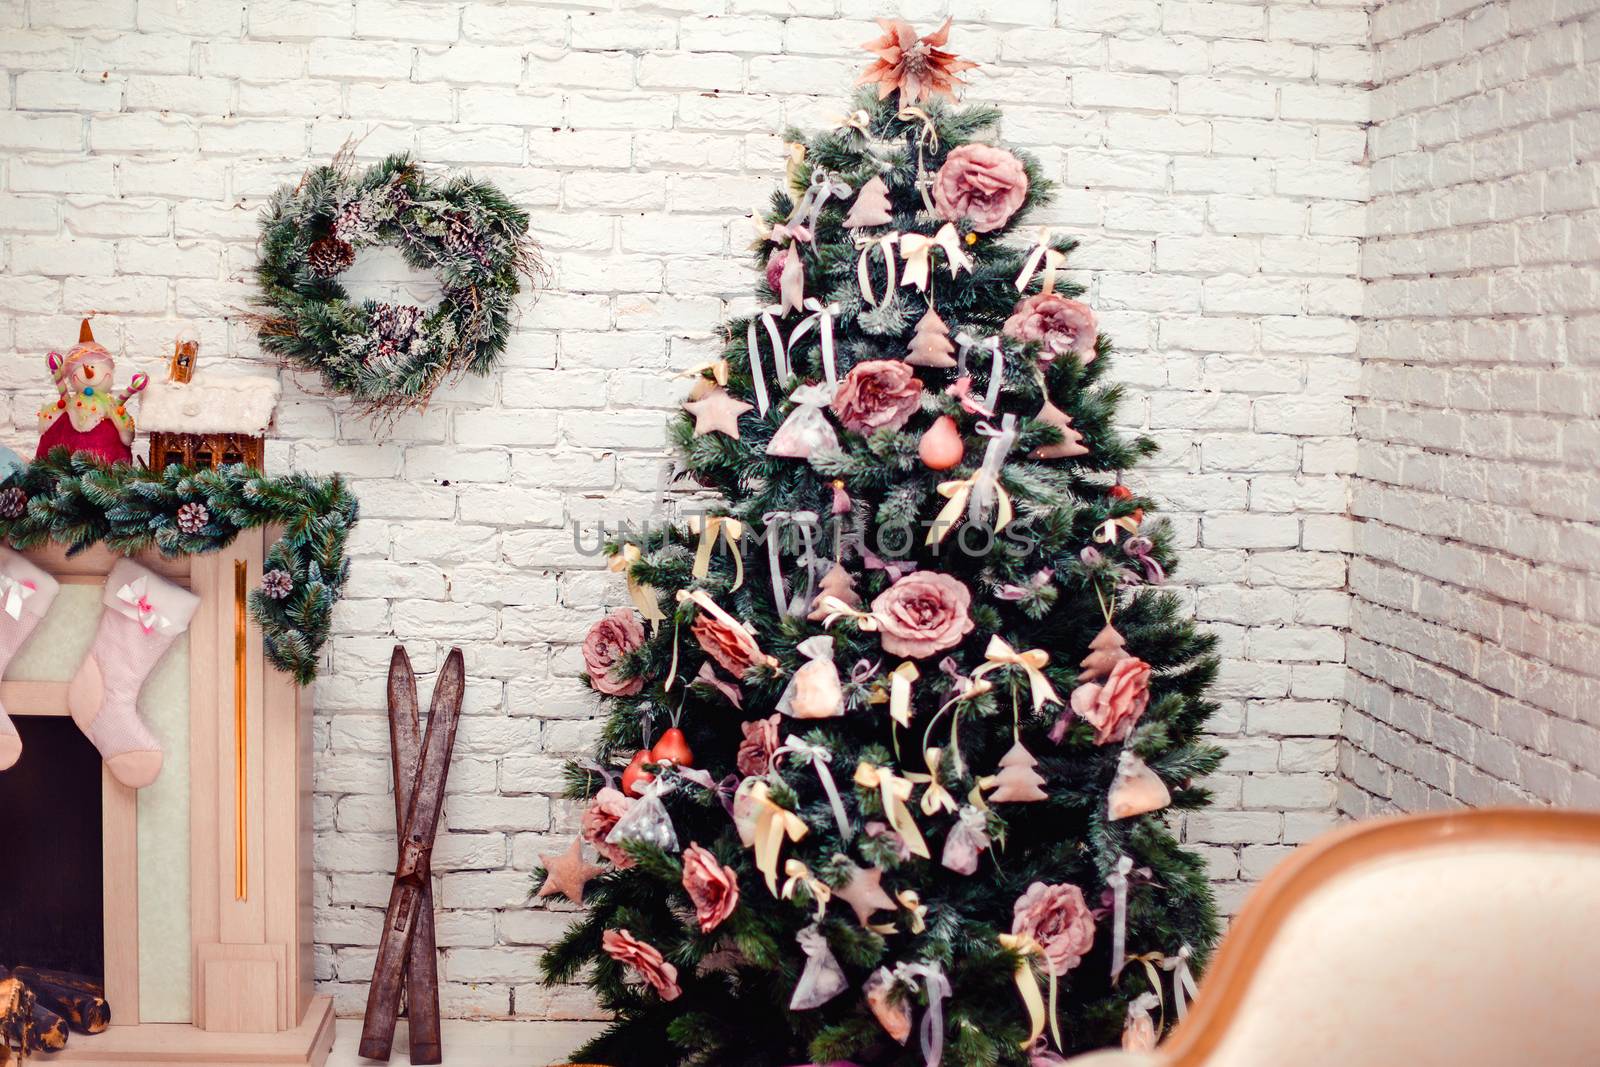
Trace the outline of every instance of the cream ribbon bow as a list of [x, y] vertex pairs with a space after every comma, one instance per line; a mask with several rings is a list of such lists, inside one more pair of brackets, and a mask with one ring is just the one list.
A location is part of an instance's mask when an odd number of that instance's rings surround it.
[[8, 574], [0, 573], [0, 588], [4, 588], [4, 612], [15, 620], [20, 620], [25, 600], [38, 592], [34, 582], [17, 578]]
[[793, 899], [798, 889], [803, 886], [809, 890], [816, 908], [815, 921], [822, 922], [833, 892], [831, 887], [816, 877], [806, 864], [800, 860], [792, 858], [786, 861], [784, 872], [787, 877], [780, 894], [781, 898], [787, 900]]
[[777, 878], [777, 865], [784, 839], [798, 843], [810, 830], [800, 817], [772, 801], [767, 783], [759, 780], [751, 788], [750, 796], [756, 806], [754, 845], [756, 865], [763, 875], [770, 892], [775, 898], [780, 896]]
[[699, 534], [699, 541], [691, 573], [697, 580], [708, 577], [711, 557], [719, 538], [726, 544], [735, 566], [735, 580], [728, 592], [738, 591], [744, 581], [744, 567], [740, 542], [744, 534], [744, 526], [741, 521], [728, 516], [698, 514], [688, 516], [688, 524], [691, 530]]
[[985, 675], [1006, 666], [1020, 667], [1025, 671], [1029, 681], [1035, 714], [1039, 712], [1049, 703], [1063, 703], [1053, 686], [1042, 670], [1049, 662], [1049, 655], [1044, 649], [1034, 649], [1020, 653], [1016, 651], [999, 635], [992, 635], [985, 652], [986, 662], [974, 670], [971, 677], [976, 681]]
[[925, 783], [927, 787], [920, 804], [924, 816], [933, 816], [941, 810], [951, 813], [957, 812], [959, 806], [954, 798], [943, 785], [940, 779], [939, 772], [943, 751], [940, 747], [930, 747], [923, 752], [928, 773], [908, 773], [905, 778], [915, 783]]
[[969, 478], [943, 482], [938, 487], [938, 493], [948, 499], [930, 527], [924, 542], [928, 545], [940, 544], [953, 529], [963, 509], [967, 509], [969, 522], [977, 522], [990, 503], [997, 504], [996, 519], [992, 532], [998, 533], [1006, 528], [1014, 516], [1014, 509], [1008, 492], [998, 479], [999, 472], [1018, 435], [1015, 414], [1003, 415], [1001, 428], [997, 429], [986, 421], [978, 423], [978, 434], [990, 438], [981, 467]]
[[904, 286], [913, 286], [920, 291], [926, 291], [930, 279], [931, 259], [934, 249], [942, 250], [946, 257], [951, 278], [956, 278], [961, 270], [973, 272], [974, 262], [961, 246], [961, 237], [952, 223], [946, 223], [932, 236], [916, 233], [901, 234], [899, 244], [901, 255], [905, 265], [900, 284]]
[[1054, 291], [1056, 273], [1065, 264], [1065, 256], [1050, 246], [1053, 234], [1051, 227], [1043, 226], [1039, 231], [1036, 245], [1029, 255], [1015, 281], [1015, 287], [1019, 293], [1025, 291], [1032, 278], [1039, 269], [1042, 261], [1045, 268], [1044, 282], [1040, 293], [1048, 294]]
[[653, 624], [666, 620], [666, 615], [660, 609], [656, 591], [653, 586], [636, 581], [632, 573], [632, 567], [642, 559], [642, 552], [636, 544], [628, 543], [623, 545], [617, 555], [613, 556], [608, 565], [608, 569], [625, 575], [630, 596], [636, 607], [648, 622]]
[[853, 779], [862, 788], [879, 790], [886, 817], [890, 825], [900, 836], [911, 854], [927, 859], [931, 854], [908, 806], [913, 790], [913, 783], [890, 770], [862, 759]]
[[135, 608], [138, 622], [145, 633], [166, 632], [171, 628], [171, 621], [160, 614], [148, 596], [148, 576], [142, 576], [133, 582], [126, 584], [119, 589], [117, 596], [119, 600]]
[[[1032, 964], [1032, 957], [1045, 955], [1042, 946], [1029, 934], [1002, 934], [998, 935], [1000, 945], [1017, 953], [1019, 958], [1014, 980], [1029, 1016], [1030, 1032], [1022, 1047], [1027, 1048], [1035, 1043], [1044, 1032], [1047, 1021], [1055, 1028], [1053, 1012], [1048, 1014]], [[1051, 970], [1052, 1003], [1055, 998], [1056, 978]], [[1058, 1030], [1055, 1034], [1057, 1047], [1061, 1044]]]

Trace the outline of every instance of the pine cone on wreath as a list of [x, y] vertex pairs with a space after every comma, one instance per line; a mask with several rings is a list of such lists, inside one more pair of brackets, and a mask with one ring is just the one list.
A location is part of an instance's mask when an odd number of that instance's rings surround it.
[[287, 571], [275, 568], [264, 573], [261, 580], [261, 590], [268, 599], [281, 600], [287, 597], [293, 589], [293, 580]]
[[332, 237], [350, 243], [363, 231], [365, 225], [364, 210], [359, 200], [352, 200], [339, 211], [332, 224]]
[[26, 492], [19, 487], [13, 486], [0, 492], [0, 517], [8, 518], [16, 518], [21, 516], [27, 508], [28, 498]]
[[192, 535], [200, 531], [210, 519], [209, 511], [204, 504], [197, 502], [189, 502], [182, 505], [178, 511], [176, 521], [179, 530], [185, 534]]
[[455, 255], [472, 258], [481, 263], [487, 261], [487, 248], [481, 236], [474, 231], [466, 215], [460, 212], [449, 215], [446, 219], [446, 228], [444, 238], [445, 247]]
[[308, 254], [308, 264], [313, 274], [320, 278], [330, 278], [349, 268], [353, 264], [355, 256], [353, 245], [336, 237], [329, 236], [320, 239], [313, 243]]

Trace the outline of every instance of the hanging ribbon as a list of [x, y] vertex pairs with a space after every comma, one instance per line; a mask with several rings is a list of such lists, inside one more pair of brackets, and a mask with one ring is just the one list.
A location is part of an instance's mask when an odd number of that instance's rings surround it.
[[935, 962], [920, 962], [915, 964], [905, 963], [897, 964], [893, 972], [894, 979], [914, 992], [920, 989], [927, 994], [928, 1006], [919, 1030], [921, 1049], [925, 1058], [925, 1067], [940, 1067], [945, 1035], [943, 1003], [952, 993], [949, 981], [943, 972], [941, 965]]
[[815, 326], [819, 329], [820, 342], [825, 379], [831, 389], [836, 389], [838, 384], [835, 358], [834, 319], [841, 311], [839, 303], [824, 304], [813, 296], [805, 300], [804, 308], [812, 313], [802, 319], [791, 335], [788, 349], [791, 355], [805, 335]]
[[581, 757], [572, 761], [573, 764], [581, 769], [601, 775], [605, 783], [605, 788], [616, 788], [616, 777], [612, 770], [594, 760], [587, 757]]
[[800, 191], [801, 187], [798, 180], [800, 168], [804, 165], [807, 155], [807, 145], [803, 142], [787, 142], [785, 146], [785, 178], [786, 186], [791, 190]]
[[1197, 996], [1197, 987], [1188, 963], [1192, 953], [1189, 945], [1183, 944], [1176, 955], [1163, 959], [1160, 965], [1162, 969], [1173, 972], [1173, 989], [1176, 1014], [1180, 1022], [1186, 1017], [1188, 1002]]
[[803, 886], [809, 891], [816, 907], [815, 921], [822, 922], [833, 892], [831, 887], [815, 877], [806, 864], [799, 860], [791, 858], [786, 862], [784, 870], [787, 878], [783, 885], [780, 895], [782, 899], [792, 900], [799, 888]]
[[1123, 546], [1123, 551], [1143, 565], [1146, 579], [1149, 584], [1161, 584], [1165, 578], [1164, 568], [1153, 556], [1153, 542], [1146, 536], [1133, 536]]
[[954, 339], [959, 348], [957, 379], [969, 377], [968, 356], [971, 349], [989, 349], [992, 353], [988, 388], [979, 413], [993, 418], [1004, 378], [1004, 354], [999, 336], [992, 336], [980, 342], [964, 331], [957, 333]]
[[767, 783], [758, 780], [751, 787], [750, 797], [756, 808], [755, 818], [754, 845], [756, 865], [763, 875], [770, 892], [775, 898], [780, 895], [777, 879], [778, 861], [785, 836], [792, 842], [799, 842], [810, 830], [800, 817], [772, 801]]
[[774, 370], [779, 388], [787, 391], [791, 376], [786, 350], [778, 325], [778, 320], [785, 312], [784, 306], [780, 304], [766, 307], [750, 319], [747, 328], [747, 353], [759, 412], [764, 418], [770, 405], [770, 401], [762, 364], [762, 355], [756, 323], [759, 318], [768, 336], [773, 357]]
[[916, 136], [917, 158], [917, 187], [927, 211], [931, 213], [936, 210], [930, 194], [932, 179], [926, 168], [926, 153], [938, 151], [939, 139], [936, 126], [928, 112], [920, 108], [908, 106], [898, 111], [897, 118], [904, 122], [921, 121], [921, 128]]
[[908, 773], [905, 777], [912, 782], [927, 785], [920, 804], [924, 816], [933, 816], [941, 810], [951, 813], [956, 813], [959, 807], [953, 795], [950, 794], [941, 781], [939, 773], [943, 750], [938, 747], [929, 747], [923, 752], [927, 773]]
[[788, 221], [792, 224], [804, 217], [806, 226], [811, 233], [813, 245], [821, 211], [830, 197], [846, 198], [853, 192], [851, 185], [820, 167], [812, 173], [810, 184], [790, 215]]
[[1108, 519], [1098, 526], [1093, 536], [1096, 542], [1116, 544], [1124, 531], [1130, 535], [1137, 534], [1139, 523], [1129, 515]]
[[171, 628], [171, 621], [160, 614], [148, 595], [148, 576], [143, 576], [121, 587], [116, 595], [119, 600], [135, 608], [138, 622], [145, 633], [166, 632]]
[[1043, 955], [1043, 948], [1030, 934], [1002, 934], [998, 935], [1000, 945], [1017, 953], [1019, 957], [1014, 980], [1029, 1016], [1029, 1036], [1022, 1043], [1023, 1049], [1033, 1045], [1044, 1032], [1047, 1022], [1047, 1015], [1045, 1005], [1032, 964], [1032, 956]]
[[986, 662], [974, 670], [972, 677], [975, 682], [991, 672], [1007, 666], [1019, 667], [1025, 671], [1029, 682], [1034, 710], [1037, 715], [1049, 703], [1063, 703], [1042, 669], [1049, 664], [1049, 655], [1044, 649], [1034, 649], [1018, 654], [1000, 635], [992, 635], [985, 652]]
[[4, 588], [4, 612], [15, 620], [20, 620], [25, 600], [35, 594], [37, 590], [36, 584], [29, 580], [19, 579], [8, 574], [0, 573], [0, 588]]
[[902, 235], [897, 232], [889, 232], [876, 237], [858, 233], [855, 239], [859, 252], [857, 264], [857, 277], [859, 289], [866, 303], [875, 307], [880, 301], [871, 282], [870, 269], [870, 258], [875, 247], [879, 252], [884, 265], [887, 281], [882, 300], [887, 302], [897, 286], [897, 273], [895, 247]]
[[1046, 226], [1040, 228], [1036, 245], [1031, 252], [1015, 281], [1015, 287], [1019, 293], [1024, 292], [1043, 261], [1045, 271], [1044, 282], [1041, 292], [1048, 294], [1054, 291], [1056, 273], [1065, 264], [1065, 255], [1049, 246], [1052, 239], [1052, 229]]
[[810, 764], [817, 774], [821, 785], [828, 798], [841, 839], [848, 841], [852, 838], [853, 832], [848, 815], [830, 768], [833, 757], [832, 751], [823, 746], [809, 743], [792, 734], [784, 738], [784, 744], [773, 753], [774, 762], [782, 755], [793, 755], [800, 764]]
[[812, 232], [807, 226], [796, 224], [780, 223], [773, 226], [767, 236], [770, 241], [784, 247], [791, 242], [797, 241], [810, 243], [814, 240]]
[[711, 557], [720, 537], [725, 543], [734, 562], [735, 580], [729, 590], [730, 594], [742, 587], [744, 580], [744, 567], [740, 542], [744, 535], [744, 526], [742, 522], [729, 516], [701, 514], [688, 516], [688, 524], [691, 530], [699, 533], [699, 542], [691, 573], [697, 580], [708, 577]]
[[927, 545], [940, 544], [954, 527], [963, 509], [967, 509], [969, 522], [979, 523], [990, 504], [997, 507], [996, 520], [992, 532], [998, 533], [1010, 523], [1014, 513], [1009, 493], [999, 481], [999, 471], [1017, 438], [1016, 416], [1009, 413], [1003, 416], [1002, 428], [997, 430], [987, 422], [980, 422], [976, 430], [979, 434], [990, 438], [982, 464], [977, 472], [969, 478], [944, 482], [938, 486], [938, 492], [948, 500], [932, 524], [925, 539]]
[[1115, 983], [1126, 963], [1126, 930], [1129, 877], [1133, 864], [1131, 857], [1121, 856], [1117, 862], [1114, 872], [1107, 877], [1107, 883], [1113, 890], [1114, 908], [1111, 970], [1111, 980]]
[[925, 859], [931, 858], [928, 847], [907, 804], [913, 792], [913, 783], [887, 768], [881, 767], [863, 759], [858, 765], [854, 778], [857, 785], [870, 790], [875, 788], [879, 790], [886, 818], [891, 826], [899, 835], [911, 853]]
[[932, 236], [916, 233], [902, 233], [899, 242], [900, 254], [905, 265], [900, 282], [901, 286], [911, 286], [926, 292], [930, 278], [932, 253], [936, 248], [944, 252], [952, 280], [962, 268], [970, 273], [974, 268], [974, 262], [962, 247], [960, 236], [953, 224], [947, 222]]
[[[698, 609], [708, 614], [728, 628], [746, 634], [755, 647], [755, 637], [752, 629], [740, 621], [716, 604], [704, 590], [679, 590], [676, 595], [676, 600], [680, 605], [688, 601], [693, 601]], [[777, 669], [779, 665], [776, 658], [763, 652], [756, 645], [753, 657], [757, 663], [772, 669]], [[677, 665], [674, 661], [674, 673]]]
[[[815, 592], [815, 572], [808, 563], [815, 558], [813, 531], [819, 522], [818, 514], [810, 511], [788, 512], [774, 511], [764, 514], [763, 519], [768, 554], [769, 570], [775, 606], [781, 615], [791, 617], [808, 613]], [[792, 599], [788, 596], [782, 570], [782, 523], [787, 520], [795, 525], [802, 541], [801, 560], [808, 561], [805, 569], [807, 581], [803, 598], [798, 594]]]

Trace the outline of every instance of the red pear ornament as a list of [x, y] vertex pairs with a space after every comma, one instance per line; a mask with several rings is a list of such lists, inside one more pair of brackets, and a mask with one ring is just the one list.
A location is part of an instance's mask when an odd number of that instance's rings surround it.
[[678, 766], [693, 767], [693, 753], [682, 731], [676, 727], [671, 727], [663, 732], [649, 753], [650, 761], [656, 763], [670, 762]]
[[939, 471], [947, 470], [960, 463], [964, 455], [964, 444], [958, 427], [954, 419], [947, 415], [941, 415], [923, 434], [919, 442], [919, 457], [929, 469]]
[[635, 755], [621, 777], [622, 792], [627, 796], [636, 797], [642, 794], [645, 787], [654, 780], [654, 776], [644, 769], [645, 764], [652, 761], [651, 750], [641, 749]]

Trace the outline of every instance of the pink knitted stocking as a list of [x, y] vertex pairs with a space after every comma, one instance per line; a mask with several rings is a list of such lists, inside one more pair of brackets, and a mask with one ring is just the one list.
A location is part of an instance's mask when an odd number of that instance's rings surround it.
[[[0, 674], [4, 670], [35, 629], [55, 598], [59, 587], [55, 579], [14, 551], [0, 547]], [[21, 740], [4, 707], [0, 704], [0, 771], [13, 766], [21, 755]]]
[[113, 776], [124, 785], [136, 789], [151, 784], [159, 775], [163, 759], [159, 742], [136, 712], [137, 699], [146, 679], [179, 634], [186, 630], [200, 602], [198, 597], [126, 558], [116, 564], [108, 576], [103, 601], [105, 606], [92, 647], [68, 689], [68, 706], [75, 722], [97, 748]]

